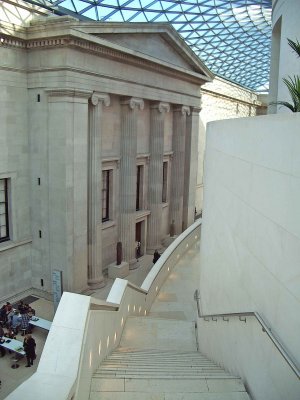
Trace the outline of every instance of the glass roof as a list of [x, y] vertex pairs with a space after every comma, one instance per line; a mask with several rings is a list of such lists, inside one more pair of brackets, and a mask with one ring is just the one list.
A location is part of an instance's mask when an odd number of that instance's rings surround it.
[[49, 0], [53, 8], [63, 13], [67, 9], [80, 16], [104, 22], [167, 22], [171, 24], [196, 54], [207, 66], [214, 73], [256, 91], [268, 91], [270, 60], [271, 26], [271, 10], [272, 0]]

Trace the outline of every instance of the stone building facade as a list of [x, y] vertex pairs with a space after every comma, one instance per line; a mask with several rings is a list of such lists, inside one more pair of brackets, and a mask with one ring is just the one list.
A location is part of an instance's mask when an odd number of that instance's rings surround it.
[[174, 220], [175, 235], [194, 222], [195, 193], [201, 86], [212, 79], [212, 75], [184, 43], [170, 26], [162, 24], [106, 24], [82, 22], [70, 17], [43, 17], [32, 20], [29, 25], [2, 24], [1, 43], [1, 137], [0, 181], [2, 185], [0, 263], [1, 299], [33, 287], [50, 293], [52, 289], [52, 271], [62, 271], [64, 290], [81, 292], [90, 287], [98, 287], [104, 284], [103, 270], [116, 261], [116, 243], [121, 240], [123, 247], [123, 258], [130, 268], [136, 268], [136, 241], [141, 242], [141, 255], [161, 247], [163, 239], [169, 235], [170, 225]]

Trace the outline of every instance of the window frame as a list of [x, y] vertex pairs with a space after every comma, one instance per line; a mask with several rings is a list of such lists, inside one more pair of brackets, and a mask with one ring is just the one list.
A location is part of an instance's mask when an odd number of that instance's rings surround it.
[[0, 178], [0, 181], [4, 181], [4, 201], [0, 201], [2, 202], [0, 204], [4, 204], [4, 213], [0, 215], [4, 215], [5, 221], [5, 225], [3, 225], [6, 229], [6, 235], [2, 237], [1, 236], [1, 224], [0, 227], [0, 243], [10, 240], [10, 230], [9, 211], [9, 178]]
[[136, 211], [141, 211], [143, 208], [143, 183], [144, 165], [142, 164], [138, 164], [136, 167]]
[[[102, 188], [101, 193], [102, 197], [102, 222], [105, 222], [110, 220], [110, 182], [111, 174], [110, 169], [105, 169], [103, 170], [102, 171]], [[103, 216], [103, 212], [104, 208], [106, 212], [104, 218]], [[104, 197], [103, 195], [104, 189], [105, 190], [106, 193]], [[104, 205], [103, 199], [104, 199], [105, 197], [105, 208]], [[106, 182], [106, 187], [104, 188], [104, 182]], [[106, 179], [104, 179], [105, 174], [106, 175]]]
[[162, 179], [163, 177], [162, 186], [162, 203], [167, 203], [168, 201], [168, 181], [169, 165], [168, 161], [163, 161], [163, 174]]

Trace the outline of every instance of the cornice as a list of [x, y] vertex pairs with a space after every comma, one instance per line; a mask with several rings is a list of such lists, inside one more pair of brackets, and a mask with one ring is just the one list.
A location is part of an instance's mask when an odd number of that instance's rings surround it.
[[51, 89], [45, 89], [45, 92], [51, 97], [74, 97], [88, 99], [92, 96], [93, 92], [92, 91], [84, 90], [80, 90], [72, 88], [55, 88]]
[[179, 79], [196, 84], [203, 84], [209, 79], [199, 73], [181, 68], [167, 63], [161, 60], [156, 60], [148, 56], [132, 51], [127, 50], [106, 41], [84, 35], [80, 37], [76, 37], [76, 31], [72, 33], [66, 34], [62, 36], [50, 37], [35, 39], [24, 39], [8, 35], [0, 34], [0, 47], [22, 48], [30, 51], [53, 48], [63, 47], [74, 48], [78, 50], [95, 54], [120, 62], [136, 66], [145, 70], [150, 70]]

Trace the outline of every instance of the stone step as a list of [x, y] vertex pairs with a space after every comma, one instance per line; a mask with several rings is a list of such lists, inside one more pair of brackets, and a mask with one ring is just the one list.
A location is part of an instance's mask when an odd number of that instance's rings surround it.
[[119, 346], [112, 354], [118, 353], [123, 354], [137, 355], [151, 353], [156, 353], [157, 355], [166, 354], [176, 354], [180, 355], [184, 354], [193, 355], [197, 354], [201, 357], [205, 357], [202, 353], [198, 353], [194, 350], [189, 350], [181, 351], [174, 349], [163, 349], [149, 348], [151, 347], [140, 349], [142, 348], [130, 347], [125, 347]]
[[114, 363], [106, 362], [101, 365], [100, 369], [116, 369], [116, 370], [120, 369], [135, 370], [133, 369], [142, 370], [149, 370], [147, 371], [156, 370], [161, 370], [159, 371], [167, 370], [171, 370], [178, 371], [178, 370], [185, 371], [183, 370], [189, 371], [193, 369], [198, 370], [223, 370], [222, 368], [216, 365], [212, 364], [184, 364], [161, 364], [157, 363], [149, 364], [143, 363], [145, 364], [136, 364], [118, 363]]
[[139, 392], [156, 394], [157, 393], [205, 393], [209, 392], [214, 393], [222, 393], [245, 392], [245, 388], [242, 382], [239, 378], [235, 378], [227, 379], [223, 377], [221, 378], [213, 378], [209, 379], [205, 378], [201, 379], [170, 379], [161, 377], [161, 379], [155, 377], [151, 379], [146, 377], [142, 379], [122, 378], [101, 378], [103, 379], [92, 378], [91, 393], [96, 392], [104, 393], [105, 392]]
[[178, 360], [187, 359], [196, 360], [209, 361], [206, 357], [202, 357], [197, 355], [197, 354], [193, 355], [185, 354], [159, 354], [161, 355], [154, 354], [149, 352], [149, 353], [141, 355], [133, 355], [125, 354], [127, 355], [117, 354], [115, 353], [110, 356], [111, 359], [123, 360], [136, 360], [153, 359], [159, 360], [162, 359]]
[[164, 373], [163, 374], [143, 373], [145, 374], [139, 373], [129, 372], [124, 373], [112, 372], [100, 372], [93, 375], [94, 379], [101, 378], [115, 378], [146, 379], [179, 379], [183, 380], [190, 379], [217, 379], [221, 378], [228, 379], [234, 379], [232, 376], [220, 373], [221, 374], [215, 373], [210, 374], [206, 373], [190, 374], [176, 374], [172, 373], [168, 374]]
[[91, 392], [89, 400], [250, 400], [250, 399], [246, 392], [222, 393], [159, 393], [151, 394], [153, 393], [135, 392], [136, 393], [128, 392], [100, 392]]
[[141, 364], [145, 363], [154, 364], [152, 363], [159, 364], [170, 363], [179, 364], [183, 364], [187, 363], [191, 364], [191, 363], [207, 365], [208, 364], [213, 364], [213, 362], [209, 361], [210, 360], [195, 358], [187, 357], [155, 357], [149, 355], [148, 357], [139, 358], [121, 357], [110, 357], [105, 360], [105, 362], [108, 361], [117, 363], [120, 362], [134, 364]]
[[101, 370], [113, 369], [120, 370], [118, 369], [135, 370], [145, 370], [149, 371], [154, 370], [158, 370], [162, 371], [171, 369], [175, 371], [180, 371], [201, 370], [208, 370], [206, 371], [215, 370], [223, 370], [222, 368], [214, 365], [183, 365], [177, 364], [179, 365], [167, 364], [163, 365], [159, 364], [153, 364], [149, 365], [145, 364], [141, 365], [139, 364], [131, 365], [120, 363], [110, 363], [106, 362], [101, 365]]
[[187, 357], [171, 358], [173, 357], [161, 358], [153, 357], [149, 356], [144, 358], [139, 359], [131, 358], [119, 357], [121, 358], [115, 357], [111, 357], [107, 358], [104, 362], [120, 363], [139, 364], [147, 363], [152, 364], [162, 364], [166, 363], [171, 364], [191, 364], [214, 365], [214, 363], [210, 361], [205, 359], [200, 359]]

